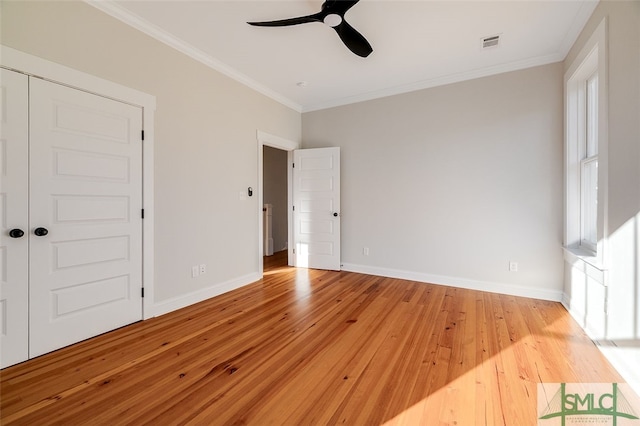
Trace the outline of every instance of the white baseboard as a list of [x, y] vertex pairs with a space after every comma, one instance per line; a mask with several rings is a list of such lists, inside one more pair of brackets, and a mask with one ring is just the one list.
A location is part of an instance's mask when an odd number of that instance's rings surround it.
[[505, 294], [524, 297], [560, 302], [564, 293], [560, 290], [554, 290], [534, 288], [502, 283], [480, 281], [457, 277], [445, 276], [408, 271], [376, 267], [347, 263], [342, 264], [342, 270], [379, 276], [429, 283], [456, 287], [474, 290]]
[[636, 347], [618, 347], [615, 341], [607, 342], [596, 341], [596, 344], [605, 357], [624, 379], [629, 386], [635, 391], [637, 395], [640, 395], [640, 372], [638, 368], [640, 364], [640, 348]]
[[585, 318], [584, 312], [576, 310], [576, 309], [571, 307], [571, 302], [568, 296], [563, 292], [562, 298], [560, 302], [567, 311], [583, 330], [587, 331], [584, 324], [584, 316]]
[[256, 272], [243, 276], [196, 291], [174, 298], [154, 304], [154, 311], [152, 316], [159, 316], [191, 305], [222, 294], [260, 280], [261, 276]]

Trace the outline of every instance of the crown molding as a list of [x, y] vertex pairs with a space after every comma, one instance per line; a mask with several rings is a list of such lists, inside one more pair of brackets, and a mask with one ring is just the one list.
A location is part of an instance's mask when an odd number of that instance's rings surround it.
[[303, 113], [351, 104], [435, 87], [489, 76], [563, 61], [579, 36], [585, 25], [597, 6], [600, 0], [591, 0], [583, 2], [556, 53], [549, 55], [527, 59], [520, 61], [503, 64], [434, 78], [357, 95], [306, 106], [301, 109]]
[[298, 112], [302, 112], [302, 106], [288, 98], [272, 90], [213, 57], [151, 23], [137, 16], [121, 6], [112, 1], [106, 0], [83, 0], [88, 4], [105, 13], [138, 30], [201, 63], [284, 105]]
[[585, 1], [579, 11], [567, 32], [557, 52], [553, 54], [489, 67], [436, 77], [429, 79], [346, 97], [308, 105], [301, 105], [249, 77], [226, 64], [138, 16], [113, 1], [107, 0], [83, 0], [88, 4], [190, 57], [195, 60], [288, 107], [298, 112], [303, 113], [336, 107], [435, 87], [543, 65], [563, 61], [591, 15], [598, 4], [598, 0]]
[[583, 1], [580, 8], [560, 45], [559, 54], [565, 59], [571, 48], [575, 43], [578, 37], [599, 3], [599, 0]]
[[475, 79], [538, 66], [559, 62], [564, 60], [564, 54], [558, 53], [556, 54], [533, 58], [464, 72], [447, 75], [425, 80], [366, 93], [325, 102], [303, 107], [302, 112], [305, 113], [325, 109], [392, 96], [421, 90]]

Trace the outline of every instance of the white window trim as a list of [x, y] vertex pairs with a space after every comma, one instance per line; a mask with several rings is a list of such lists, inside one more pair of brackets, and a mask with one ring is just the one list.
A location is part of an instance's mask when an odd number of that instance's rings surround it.
[[[607, 216], [608, 196], [608, 98], [607, 20], [603, 19], [570, 66], [564, 76], [565, 98], [565, 222], [564, 247], [567, 251], [601, 270], [606, 270], [609, 263], [607, 258], [608, 220]], [[581, 210], [581, 162], [585, 156], [580, 141], [584, 140], [584, 116], [580, 114], [584, 110], [585, 96], [581, 86], [594, 72], [598, 72], [598, 185], [597, 242], [595, 252], [584, 247], [581, 240], [582, 233]]]

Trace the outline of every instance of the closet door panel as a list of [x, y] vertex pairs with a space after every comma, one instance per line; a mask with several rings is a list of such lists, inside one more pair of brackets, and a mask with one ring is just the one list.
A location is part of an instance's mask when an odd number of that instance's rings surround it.
[[36, 356], [142, 319], [142, 215], [142, 113], [141, 108], [41, 80], [32, 80], [30, 92], [30, 177], [31, 181], [30, 214], [30, 357]]
[[[0, 367], [5, 367], [26, 360], [28, 356], [28, 77], [16, 72], [0, 69], [0, 232]], [[20, 238], [18, 230], [25, 233]]]

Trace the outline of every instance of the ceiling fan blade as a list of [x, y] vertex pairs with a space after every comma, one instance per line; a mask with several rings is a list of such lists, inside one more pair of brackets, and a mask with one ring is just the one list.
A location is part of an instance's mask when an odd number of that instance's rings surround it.
[[355, 54], [362, 57], [367, 57], [373, 50], [368, 41], [356, 30], [345, 21], [343, 20], [338, 26], [334, 27], [335, 30], [345, 45]]
[[316, 22], [322, 22], [322, 18], [318, 16], [321, 14], [314, 14], [314, 15], [292, 18], [280, 20], [259, 22], [246, 22], [250, 25], [256, 26], [271, 27], [276, 27], [296, 25], [307, 23]]
[[359, 2], [359, 0], [325, 0], [321, 7], [321, 11], [311, 15], [274, 21], [250, 22], [246, 23], [253, 26], [272, 27], [279, 27], [296, 25], [314, 22], [321, 22], [334, 29], [345, 45], [355, 54], [362, 57], [367, 57], [373, 50], [368, 41], [356, 30], [344, 20], [344, 16], [347, 11]]
[[326, 0], [321, 9], [325, 12], [338, 14], [342, 16], [352, 7], [360, 1], [358, 0]]

